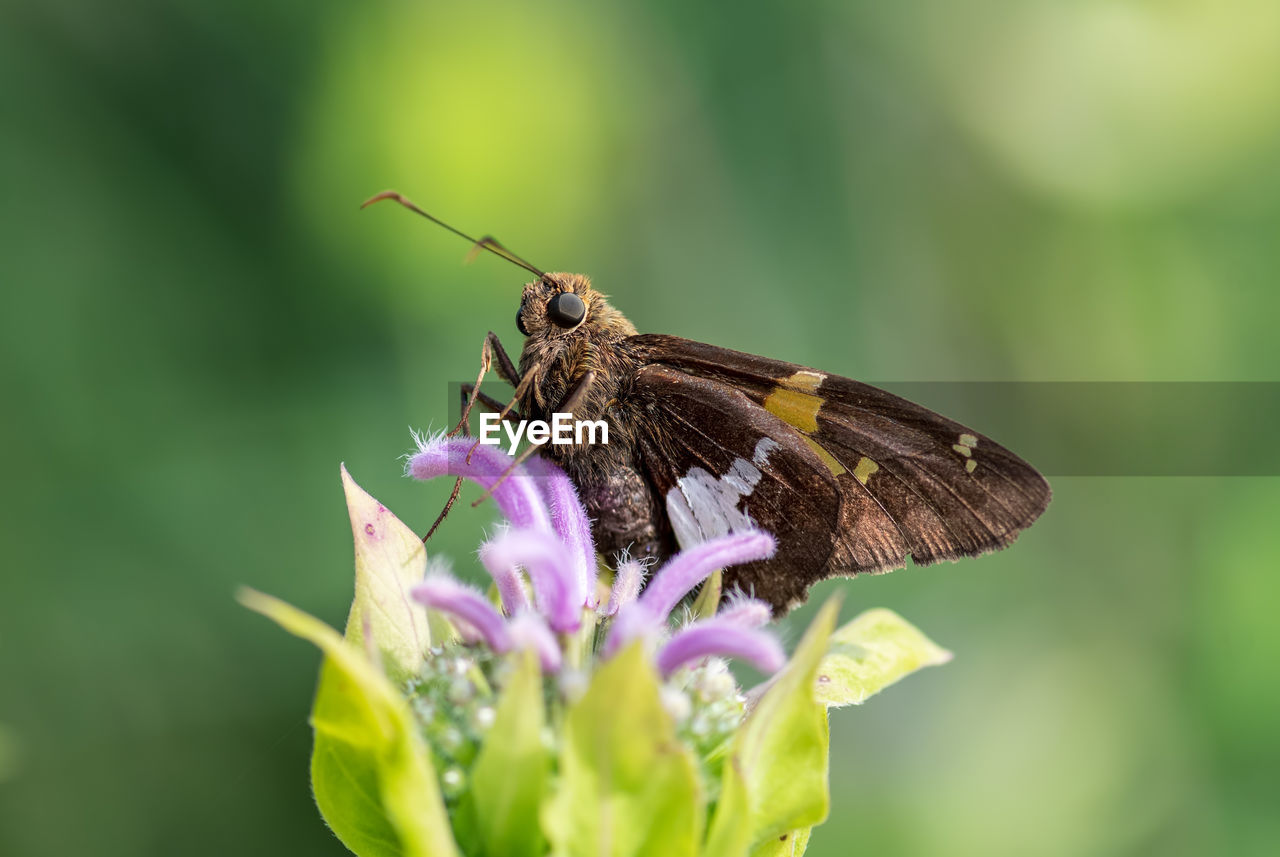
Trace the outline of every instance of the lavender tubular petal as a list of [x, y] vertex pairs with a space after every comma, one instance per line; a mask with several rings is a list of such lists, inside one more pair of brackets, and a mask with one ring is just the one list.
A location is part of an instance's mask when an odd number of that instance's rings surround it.
[[582, 582], [574, 570], [569, 548], [549, 533], [534, 530], [513, 528], [487, 544], [484, 550], [486, 564], [489, 560], [500, 566], [521, 566], [529, 576], [538, 610], [548, 621], [552, 629], [558, 632], [574, 631], [580, 627], [586, 595], [582, 588]]
[[495, 653], [503, 653], [510, 650], [512, 642], [507, 625], [502, 616], [480, 593], [448, 577], [440, 576], [429, 578], [411, 589], [411, 596], [421, 604], [459, 618], [476, 630]]
[[574, 559], [574, 567], [582, 589], [590, 600], [589, 607], [595, 608], [596, 554], [589, 521], [574, 485], [565, 472], [553, 463], [535, 456], [526, 465], [537, 480], [544, 499], [550, 508], [552, 527], [569, 548]]
[[514, 648], [532, 650], [537, 654], [543, 671], [549, 673], [560, 671], [562, 660], [561, 651], [553, 634], [542, 617], [534, 612], [524, 612], [514, 617], [508, 624], [509, 631]]
[[735, 623], [743, 627], [752, 628], [762, 627], [768, 623], [772, 617], [772, 611], [769, 604], [761, 600], [747, 597], [733, 597], [719, 610], [715, 618]]
[[660, 633], [665, 625], [665, 616], [653, 613], [641, 600], [623, 606], [614, 620], [608, 636], [601, 650], [602, 657], [609, 658], [613, 656], [632, 640]]
[[495, 557], [490, 549], [491, 542], [487, 542], [479, 549], [479, 558], [492, 578], [499, 593], [505, 613], [509, 616], [514, 616], [530, 606], [523, 584], [523, 576], [518, 566], [503, 562], [501, 557]]
[[621, 561], [618, 565], [605, 615], [614, 616], [624, 607], [637, 599], [643, 582], [644, 572], [644, 565], [636, 559], [627, 558]]
[[660, 673], [665, 678], [683, 666], [707, 657], [716, 656], [743, 660], [765, 673], [774, 673], [786, 663], [786, 656], [779, 642], [771, 635], [763, 631], [744, 627], [740, 624], [719, 618], [713, 618], [692, 624], [676, 634], [659, 650], [656, 661]]
[[654, 614], [668, 615], [683, 597], [717, 569], [768, 558], [774, 554], [776, 542], [770, 534], [758, 530], [718, 537], [680, 552], [661, 568], [640, 597], [640, 603], [646, 604]]
[[[427, 480], [445, 475], [461, 476], [489, 490], [512, 464], [513, 459], [493, 446], [477, 445], [473, 438], [436, 436], [431, 438], [416, 438], [419, 451], [410, 457], [406, 467], [406, 474], [418, 480]], [[550, 516], [542, 496], [533, 480], [519, 467], [493, 491], [493, 497], [503, 514], [514, 526], [552, 532]]]

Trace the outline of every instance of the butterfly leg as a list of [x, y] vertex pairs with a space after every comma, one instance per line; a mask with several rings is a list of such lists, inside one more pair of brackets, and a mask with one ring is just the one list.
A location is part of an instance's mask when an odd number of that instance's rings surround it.
[[[469, 423], [470, 414], [479, 396], [484, 395], [479, 391], [484, 378], [496, 360], [496, 370], [500, 378], [515, 387], [519, 387], [521, 380], [517, 369], [496, 335], [491, 330], [486, 336], [482, 345], [480, 367], [475, 384], [470, 386], [470, 395], [466, 397], [458, 423], [447, 435], [454, 436], [463, 432]], [[501, 408], [504, 415], [510, 411], [511, 405]]]
[[500, 378], [512, 386], [517, 387], [521, 380], [520, 374], [515, 364], [505, 350], [496, 334], [491, 331], [485, 337], [485, 344], [491, 351], [497, 362], [496, 370]]
[[[499, 413], [508, 408], [507, 404], [482, 392], [474, 393], [475, 385], [465, 382], [461, 387], [461, 394], [464, 405], [471, 395], [476, 395], [477, 403], [491, 409], [491, 412]], [[519, 412], [510, 409], [505, 419], [518, 422], [523, 419]]]
[[[464, 425], [474, 404], [480, 382], [491, 363], [491, 357], [496, 357], [498, 375], [515, 388], [511, 401], [500, 409], [499, 422], [505, 421], [512, 412], [515, 405], [524, 395], [530, 385], [539, 375], [540, 367], [537, 363], [522, 377], [496, 335], [491, 330], [486, 337], [482, 353], [482, 369], [475, 388], [466, 408], [460, 425]], [[467, 463], [479, 444], [478, 439], [468, 452]]]
[[[489, 331], [482, 345], [481, 366], [475, 383], [462, 385], [463, 403], [459, 421], [447, 436], [455, 436], [465, 431], [468, 425], [471, 412], [477, 401], [482, 401], [486, 406], [500, 409], [499, 421], [505, 420], [522, 393], [522, 380], [516, 367], [495, 333]], [[505, 406], [483, 393], [480, 388], [485, 376], [496, 360], [496, 372], [500, 378], [517, 388], [516, 396]], [[424, 543], [432, 536], [451, 510], [459, 495], [464, 477], [458, 477], [443, 509], [422, 539]], [[468, 452], [468, 459], [478, 444], [478, 440]], [[527, 377], [534, 377], [531, 372]]]

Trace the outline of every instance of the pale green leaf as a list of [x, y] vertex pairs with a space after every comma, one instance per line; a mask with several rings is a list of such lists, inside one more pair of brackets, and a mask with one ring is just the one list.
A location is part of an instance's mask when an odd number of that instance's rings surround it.
[[815, 699], [814, 689], [818, 666], [835, 623], [839, 604], [834, 598], [820, 610], [786, 667], [773, 679], [736, 734], [725, 769], [721, 795], [712, 824], [706, 852], [710, 857], [737, 857], [793, 831], [810, 827], [825, 819], [829, 805], [828, 772], [829, 734], [825, 707]]
[[806, 851], [812, 829], [807, 827], [771, 838], [761, 843], [752, 850], [750, 857], [801, 857]]
[[345, 632], [347, 639], [363, 646], [366, 630], [375, 649], [381, 653], [388, 675], [397, 682], [418, 674], [431, 643], [427, 611], [410, 597], [409, 589], [423, 579], [426, 568], [426, 553], [420, 538], [388, 510], [356, 484], [343, 466], [341, 473], [355, 544], [355, 593]]
[[543, 740], [544, 706], [540, 667], [536, 656], [531, 650], [517, 653], [513, 671], [507, 676], [494, 718], [472, 772], [464, 811], [472, 814], [482, 852], [490, 857], [531, 857], [545, 853], [546, 843], [539, 825], [539, 808], [547, 790], [551, 763], [550, 753]]
[[558, 793], [544, 805], [543, 824], [555, 854], [564, 857], [680, 857], [697, 854], [703, 819], [702, 799], [694, 759], [676, 737], [674, 724], [660, 701], [658, 676], [638, 641], [602, 666], [594, 676], [585, 694], [568, 709], [564, 719]]
[[367, 657], [364, 651], [315, 618], [279, 600], [249, 589], [239, 593], [241, 603], [278, 623], [283, 629], [318, 646], [325, 656], [311, 720], [315, 733], [312, 767], [313, 792], [322, 814], [343, 844], [360, 857], [453, 857], [458, 854], [426, 748], [406, 702], [382, 673]]
[[891, 610], [879, 608], [866, 611], [836, 631], [832, 636], [828, 650], [819, 667], [816, 690], [817, 699], [829, 707], [858, 704], [903, 677], [921, 668], [945, 663], [952, 658], [951, 653], [935, 644], [916, 628]]
[[721, 790], [711, 822], [708, 838], [702, 857], [745, 857], [751, 842], [751, 814], [750, 801], [742, 772], [731, 756], [726, 762], [723, 769]]

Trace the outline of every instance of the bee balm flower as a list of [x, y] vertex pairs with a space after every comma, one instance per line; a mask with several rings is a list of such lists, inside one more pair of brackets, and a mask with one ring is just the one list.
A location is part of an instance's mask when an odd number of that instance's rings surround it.
[[[589, 524], [570, 479], [552, 463], [536, 460], [505, 477], [511, 457], [466, 438], [421, 438], [405, 470], [418, 480], [458, 474], [489, 490], [506, 524], [478, 550], [480, 562], [494, 584], [488, 594], [429, 563], [420, 538], [343, 473], [356, 549], [356, 594], [344, 635], [282, 602], [247, 590], [243, 602], [321, 648], [326, 656], [313, 708], [312, 790], [321, 813], [345, 846], [362, 857], [394, 853], [427, 857], [625, 853], [748, 856], [787, 842], [788, 853], [801, 854], [811, 829], [827, 812], [827, 707], [859, 701], [920, 666], [943, 662], [949, 655], [889, 611], [870, 610], [833, 634], [837, 604], [824, 606], [789, 661], [767, 625], [770, 606], [738, 592], [716, 605], [708, 594], [690, 608], [689, 597], [715, 570], [772, 556], [776, 542], [767, 532], [738, 532], [688, 548], [656, 568], [619, 556], [608, 591], [599, 580]], [[764, 686], [743, 694], [725, 660], [740, 660], [773, 677]]]

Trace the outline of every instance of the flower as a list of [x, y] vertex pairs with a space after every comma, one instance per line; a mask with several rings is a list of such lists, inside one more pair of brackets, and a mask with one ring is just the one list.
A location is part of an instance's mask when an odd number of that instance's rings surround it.
[[[634, 854], [746, 857], [749, 853], [802, 853], [811, 830], [827, 813], [827, 708], [860, 701], [921, 666], [943, 662], [950, 656], [890, 611], [870, 610], [835, 631], [836, 600], [822, 607], [789, 659], [768, 625], [770, 606], [739, 592], [718, 603], [684, 607], [690, 594], [717, 569], [773, 556], [775, 539], [761, 531], [739, 532], [688, 547], [658, 568], [625, 555], [613, 558], [612, 582], [599, 578], [588, 519], [567, 476], [550, 462], [536, 460], [507, 474], [513, 459], [467, 438], [422, 437], [405, 470], [418, 480], [460, 474], [489, 491], [506, 521], [477, 553], [493, 584], [490, 594], [462, 582], [428, 557], [420, 538], [342, 471], [356, 549], [355, 596], [344, 635], [286, 603], [247, 589], [241, 601], [321, 649], [325, 657], [311, 718], [316, 735], [310, 771], [315, 802], [334, 833], [359, 857], [399, 854], [421, 857]], [[744, 661], [771, 678], [744, 694], [726, 659]]]
[[[545, 672], [556, 672], [564, 665], [566, 653], [552, 648], [557, 636], [564, 647], [577, 645], [573, 633], [606, 624], [611, 626], [602, 649], [584, 655], [611, 658], [630, 642], [641, 641], [655, 653], [655, 662], [664, 677], [714, 656], [743, 659], [764, 673], [775, 673], [786, 661], [780, 643], [760, 626], [769, 613], [768, 605], [742, 596], [730, 602], [726, 613], [692, 622], [671, 635], [671, 619], [682, 600], [717, 569], [771, 557], [776, 545], [772, 535], [756, 530], [719, 537], [679, 553], [658, 569], [640, 595], [642, 564], [628, 557], [620, 557], [607, 601], [596, 597], [595, 552], [587, 519], [571, 480], [551, 462], [539, 458], [501, 478], [513, 461], [493, 447], [475, 445], [473, 439], [438, 436], [417, 439], [418, 451], [409, 457], [405, 473], [420, 480], [446, 475], [461, 476], [493, 491], [494, 498], [510, 525], [480, 547], [479, 556], [498, 593], [501, 612], [483, 594], [445, 575], [436, 573], [412, 589], [412, 598], [473, 630], [491, 651], [502, 655], [518, 647], [535, 651]], [[533, 595], [532, 604], [526, 593], [526, 583]]]

